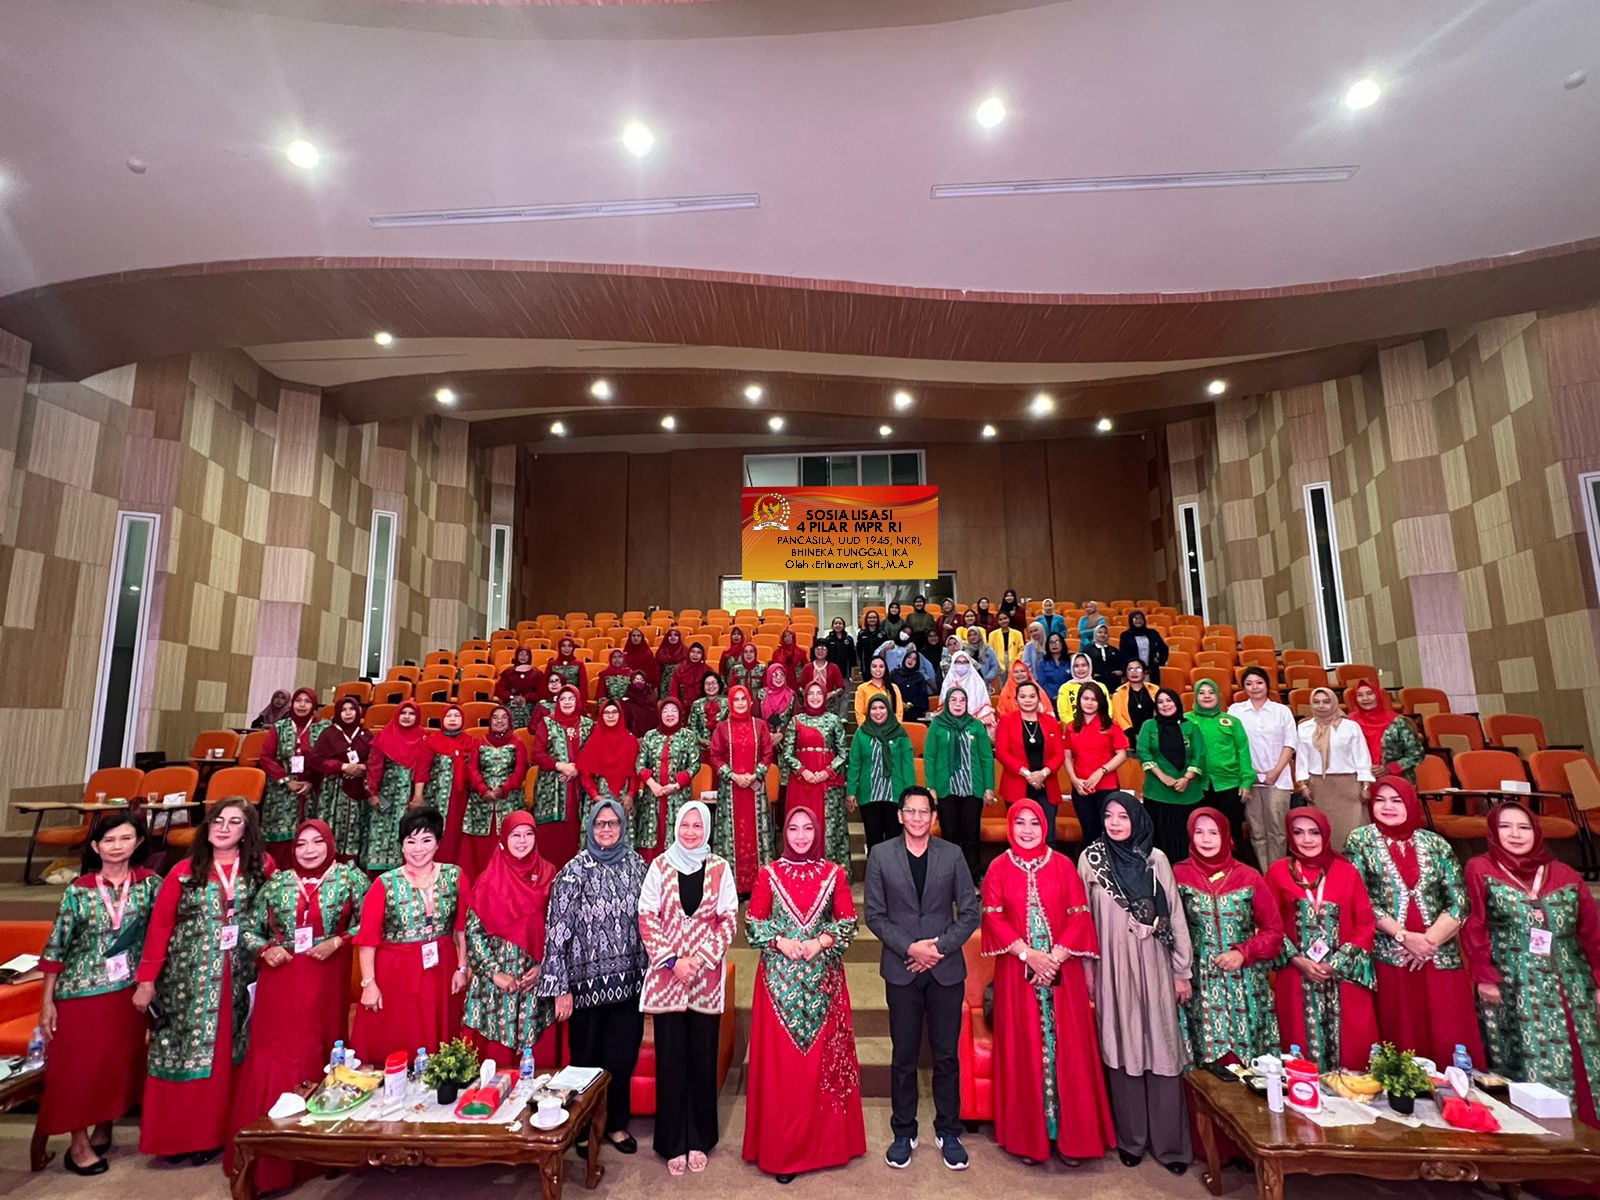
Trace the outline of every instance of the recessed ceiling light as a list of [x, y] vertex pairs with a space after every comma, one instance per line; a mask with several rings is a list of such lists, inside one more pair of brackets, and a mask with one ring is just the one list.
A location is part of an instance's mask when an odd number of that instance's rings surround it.
[[764, 394], [764, 390], [761, 385], [752, 383], [748, 385], [744, 388], [743, 393], [746, 399], [752, 402], [757, 402], [761, 400]]
[[987, 439], [991, 439], [997, 436], [997, 428], [991, 424], [985, 424], [982, 429], [981, 436]]
[[1213, 396], [1220, 396], [1226, 392], [1228, 385], [1225, 380], [1218, 378], [1211, 381], [1207, 384], [1206, 391]]
[[130, 172], [139, 175], [145, 174], [148, 168], [145, 161], [135, 156], [130, 156], [126, 161], [125, 165]]
[[1564, 90], [1574, 90], [1584, 85], [1587, 80], [1587, 73], [1582, 70], [1577, 70], [1565, 77], [1562, 84]]
[[1346, 107], [1352, 110], [1364, 109], [1374, 104], [1381, 94], [1380, 84], [1370, 78], [1364, 78], [1351, 85], [1344, 97]]
[[893, 431], [892, 427], [886, 424], [879, 426], [878, 431], [879, 435], [883, 437], [888, 437], [892, 435]]
[[559, 437], [564, 437], [567, 433], [567, 429], [562, 421], [558, 420], [550, 424], [549, 431], [552, 436]]
[[673, 431], [676, 427], [676, 422], [675, 417], [669, 414], [661, 418], [659, 423], [661, 428], [668, 431]]
[[649, 127], [637, 120], [627, 122], [622, 132], [623, 146], [635, 157], [643, 157], [649, 154], [653, 147], [655, 138]]
[[437, 389], [434, 395], [438, 403], [448, 406], [456, 404], [457, 399], [457, 394], [451, 389], [447, 387], [442, 387]]
[[975, 110], [975, 118], [979, 124], [985, 128], [993, 128], [999, 125], [1006, 117], [1007, 111], [1003, 101], [994, 96], [990, 96], [981, 102]]
[[1029, 405], [1029, 413], [1036, 417], [1043, 417], [1053, 412], [1055, 407], [1055, 400], [1049, 393], [1039, 392], [1034, 396]]
[[898, 390], [893, 395], [892, 400], [894, 408], [901, 411], [909, 409], [914, 404], [914, 398], [910, 392], [905, 390]]
[[1113, 428], [1113, 423], [1111, 419], [1107, 417], [1103, 417], [1096, 422], [1096, 430], [1102, 433], [1110, 432]]
[[783, 430], [785, 426], [785, 421], [783, 417], [779, 416], [773, 416], [769, 418], [767, 423], [769, 428], [772, 432], [779, 432]]
[[592, 397], [604, 401], [613, 397], [613, 388], [606, 379], [598, 379], [591, 384], [589, 390]]
[[380, 331], [374, 334], [373, 339], [378, 346], [387, 348], [393, 344], [395, 339], [391, 333], [384, 331]]
[[315, 167], [320, 159], [320, 155], [316, 147], [308, 141], [301, 139], [295, 139], [285, 149], [286, 156], [292, 164], [303, 169], [310, 169]]

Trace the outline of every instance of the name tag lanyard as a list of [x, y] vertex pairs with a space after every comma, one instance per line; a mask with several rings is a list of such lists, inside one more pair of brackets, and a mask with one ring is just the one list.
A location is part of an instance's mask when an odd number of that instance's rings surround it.
[[96, 884], [100, 899], [106, 910], [113, 932], [120, 932], [129, 898], [131, 883], [131, 871], [129, 876], [124, 879], [117, 889], [117, 902], [113, 904], [112, 897], [105, 884], [103, 875], [97, 873]]

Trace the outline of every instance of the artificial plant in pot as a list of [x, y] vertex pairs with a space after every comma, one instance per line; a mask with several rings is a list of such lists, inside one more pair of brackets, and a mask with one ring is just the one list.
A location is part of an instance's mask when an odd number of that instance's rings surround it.
[[424, 1085], [435, 1089], [438, 1102], [444, 1105], [454, 1104], [461, 1088], [475, 1080], [479, 1072], [479, 1057], [474, 1047], [466, 1040], [459, 1037], [441, 1045], [435, 1054], [430, 1057], [424, 1075]]
[[1416, 1097], [1432, 1093], [1433, 1087], [1431, 1079], [1418, 1063], [1412, 1051], [1400, 1051], [1391, 1043], [1384, 1042], [1376, 1049], [1371, 1058], [1369, 1069], [1372, 1076], [1384, 1089], [1390, 1108], [1397, 1113], [1408, 1115], [1413, 1112]]

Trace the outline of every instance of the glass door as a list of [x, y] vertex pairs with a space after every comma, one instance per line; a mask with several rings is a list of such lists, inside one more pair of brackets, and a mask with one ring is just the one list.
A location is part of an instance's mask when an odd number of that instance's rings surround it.
[[820, 586], [820, 608], [816, 609], [819, 619], [819, 631], [827, 631], [835, 617], [843, 618], [848, 630], [855, 630], [859, 619], [860, 607], [857, 600], [857, 592], [863, 589], [863, 585], [848, 583], [825, 583]]

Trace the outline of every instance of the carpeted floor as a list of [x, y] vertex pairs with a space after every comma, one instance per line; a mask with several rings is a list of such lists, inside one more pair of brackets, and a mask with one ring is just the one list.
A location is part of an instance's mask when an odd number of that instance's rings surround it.
[[[765, 1197], [769, 1200], [813, 1200], [860, 1195], [865, 1189], [904, 1188], [916, 1191], [919, 1200], [968, 1200], [981, 1194], [1059, 1200], [1075, 1189], [1091, 1190], [1096, 1200], [1151, 1200], [1162, 1197], [1202, 1200], [1208, 1195], [1195, 1168], [1177, 1178], [1150, 1162], [1129, 1170], [1112, 1157], [1071, 1171], [1057, 1163], [1030, 1168], [997, 1149], [987, 1128], [964, 1139], [973, 1159], [969, 1171], [957, 1173], [944, 1170], [928, 1129], [909, 1169], [894, 1173], [881, 1160], [888, 1138], [888, 1101], [870, 1100], [866, 1109], [870, 1154], [844, 1168], [803, 1176], [785, 1189], [740, 1159], [744, 1104], [741, 1096], [724, 1104], [723, 1142], [704, 1176], [672, 1179], [649, 1148], [650, 1121], [634, 1122], [641, 1152], [633, 1157], [604, 1153], [607, 1174], [595, 1196], [617, 1200], [653, 1200], [679, 1191], [700, 1200]], [[59, 1165], [66, 1138], [52, 1140], [58, 1156], [40, 1175], [29, 1174], [26, 1164], [32, 1117], [14, 1114], [0, 1118], [0, 1195], [19, 1200], [176, 1200], [227, 1200], [228, 1188], [219, 1166], [172, 1168], [136, 1154], [136, 1127], [120, 1126], [110, 1172], [87, 1180], [67, 1174]], [[308, 1183], [294, 1193], [298, 1200], [433, 1200], [450, 1196], [486, 1200], [537, 1195], [538, 1177], [532, 1170], [488, 1167], [470, 1170], [419, 1169], [389, 1173], [378, 1171]], [[1295, 1175], [1285, 1185], [1290, 1200], [1344, 1200], [1358, 1188], [1362, 1200], [1479, 1200], [1497, 1194], [1464, 1185], [1391, 1184], [1339, 1176], [1320, 1179]], [[1244, 1200], [1256, 1195], [1254, 1175], [1231, 1168], [1225, 1174], [1224, 1196]], [[564, 1193], [575, 1200], [584, 1195], [581, 1168], [570, 1158]]]

